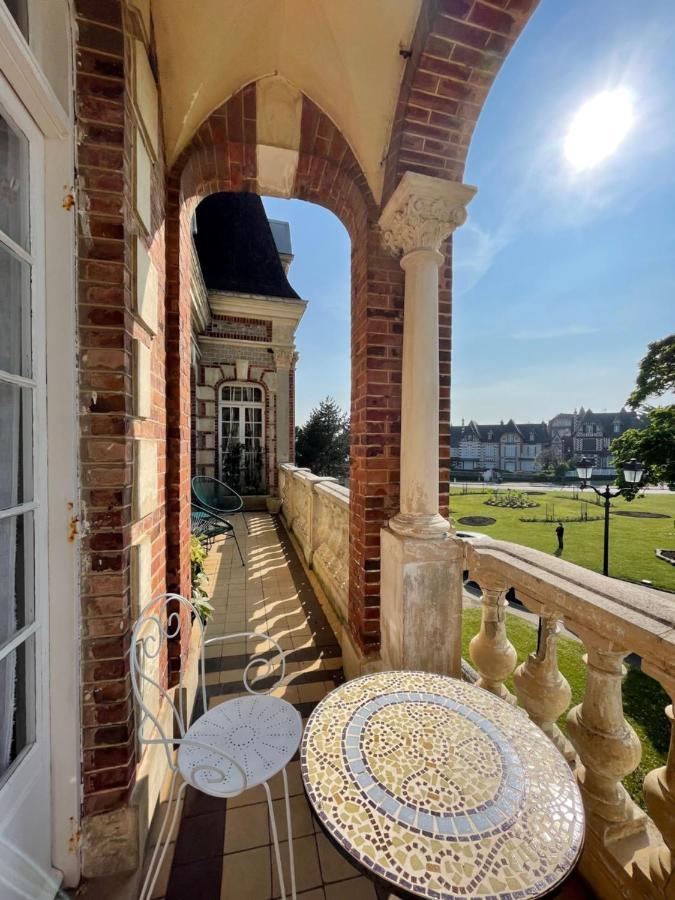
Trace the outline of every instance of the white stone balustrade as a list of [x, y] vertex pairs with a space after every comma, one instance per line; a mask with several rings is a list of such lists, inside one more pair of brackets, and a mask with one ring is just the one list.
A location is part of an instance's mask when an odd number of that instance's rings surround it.
[[[620, 782], [640, 764], [640, 741], [623, 714], [622, 689], [625, 656], [633, 652], [641, 657], [643, 671], [657, 680], [675, 701], [675, 604], [670, 597], [643, 587], [609, 579], [543, 553], [506, 542], [483, 540], [463, 543], [464, 567], [483, 590], [481, 631], [471, 642], [470, 653], [483, 687], [511, 702], [518, 702], [564, 754], [577, 773], [587, 813], [587, 838], [580, 870], [601, 898], [636, 897], [675, 900], [675, 726], [671, 705], [664, 711], [672, 725], [671, 747], [666, 765], [647, 774], [643, 788], [648, 815], [634, 803]], [[321, 479], [288, 463], [280, 467], [282, 514], [343, 626], [347, 623], [349, 555], [349, 491], [330, 480]], [[557, 640], [564, 627], [578, 637], [586, 649], [587, 673], [585, 693], [581, 704], [568, 711], [565, 735], [556, 724], [571, 704], [571, 688], [558, 668]], [[505, 591], [512, 586], [519, 600], [541, 619], [537, 650], [516, 669], [516, 653], [508, 638]], [[512, 673], [516, 697], [509, 693], [504, 683]]]
[[282, 464], [279, 468], [282, 506], [281, 513], [288, 529], [296, 538], [306, 562], [313, 570], [331, 605], [339, 622], [344, 626], [347, 621], [349, 557], [349, 490], [336, 483], [335, 479], [316, 476], [309, 471], [290, 464]]
[[[648, 773], [643, 788], [648, 815], [636, 805], [620, 782], [639, 765], [642, 745], [623, 713], [622, 688], [625, 656], [633, 652], [641, 657], [643, 671], [658, 680], [672, 699], [675, 695], [675, 604], [670, 597], [644, 587], [609, 579], [543, 553], [506, 542], [484, 540], [465, 543], [465, 570], [483, 589], [481, 633], [472, 640], [471, 653], [484, 687], [510, 700], [503, 683], [515, 665], [505, 617], [504, 587], [513, 587], [519, 600], [541, 619], [537, 650], [515, 670], [514, 681], [518, 702], [567, 757], [577, 773], [587, 815], [587, 838], [580, 871], [600, 897], [675, 898], [675, 730], [671, 705], [665, 713], [671, 719], [672, 735], [667, 765]], [[581, 640], [586, 650], [587, 676], [583, 701], [567, 714], [567, 738], [558, 728], [555, 721], [565, 712], [571, 697], [570, 687], [558, 669], [556, 642], [563, 625]]]

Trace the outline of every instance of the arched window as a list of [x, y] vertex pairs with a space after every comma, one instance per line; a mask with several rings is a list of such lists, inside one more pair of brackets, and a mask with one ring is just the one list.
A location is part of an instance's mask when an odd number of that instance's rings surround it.
[[254, 385], [235, 383], [221, 385], [219, 408], [219, 468], [220, 478], [241, 493], [256, 494], [265, 493], [264, 450], [264, 396], [262, 388]]

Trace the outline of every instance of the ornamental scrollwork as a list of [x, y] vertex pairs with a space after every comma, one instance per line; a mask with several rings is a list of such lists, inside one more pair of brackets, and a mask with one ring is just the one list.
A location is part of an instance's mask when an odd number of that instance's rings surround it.
[[467, 215], [465, 207], [461, 204], [452, 204], [441, 198], [414, 195], [409, 197], [404, 206], [393, 214], [390, 221], [383, 230], [383, 243], [394, 255], [406, 254], [414, 250], [423, 249], [438, 250], [442, 241], [466, 221]]

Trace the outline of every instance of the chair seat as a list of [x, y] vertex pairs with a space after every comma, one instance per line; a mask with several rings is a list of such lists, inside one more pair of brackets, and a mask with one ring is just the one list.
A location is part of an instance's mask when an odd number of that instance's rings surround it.
[[193, 508], [191, 512], [191, 527], [194, 534], [202, 531], [206, 534], [220, 535], [233, 531], [233, 525], [228, 521], [216, 516], [211, 513]]
[[185, 737], [220, 750], [237, 763], [246, 772], [247, 782], [244, 786], [240, 772], [216, 753], [204, 747], [195, 747], [188, 744], [180, 744], [177, 760], [179, 770], [184, 779], [205, 793], [215, 796], [229, 796], [263, 783], [282, 770], [292, 758], [299, 746], [302, 730], [302, 720], [297, 710], [287, 701], [267, 695], [251, 695], [221, 703], [205, 713], [187, 731]]

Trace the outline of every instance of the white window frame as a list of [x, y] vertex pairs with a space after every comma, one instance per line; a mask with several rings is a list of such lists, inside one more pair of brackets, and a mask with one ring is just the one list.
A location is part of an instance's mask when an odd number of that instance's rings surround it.
[[[266, 444], [265, 438], [266, 430], [265, 403], [266, 399], [265, 388], [261, 385], [256, 383], [237, 381], [228, 381], [221, 384], [218, 391], [218, 456], [217, 465], [218, 477], [222, 479], [223, 475], [223, 452], [222, 413], [225, 406], [231, 407], [235, 406], [243, 410], [247, 408], [261, 409], [261, 449], [264, 455]], [[248, 388], [260, 391], [261, 401], [223, 401], [223, 389], [233, 387]], [[240, 420], [240, 437], [244, 422], [243, 416]], [[245, 443], [240, 439], [240, 444]]]
[[[32, 221], [33, 239], [41, 243], [33, 245], [33, 256], [39, 257], [45, 313], [39, 326], [49, 336], [33, 376], [48, 384], [48, 413], [35, 429], [46, 444], [48, 473], [35, 471], [34, 478], [43, 477], [47, 483], [35, 484], [35, 491], [43, 493], [48, 549], [36, 568], [36, 578], [48, 578], [45, 594], [59, 613], [43, 621], [42, 635], [49, 646], [60, 650], [49, 655], [49, 683], [59, 687], [44, 698], [51, 720], [59, 725], [50, 734], [51, 799], [39, 813], [52, 818], [52, 865], [63, 874], [63, 885], [72, 888], [80, 882], [80, 857], [77, 849], [81, 809], [80, 635], [79, 550], [76, 524], [79, 518], [79, 437], [76, 358], [76, 280], [75, 210], [69, 211], [56, 202], [72, 182], [74, 165], [74, 129], [72, 112], [62, 106], [29, 44], [4, 3], [0, 0], [0, 91], [5, 107], [13, 113], [5, 97], [12, 94], [34, 122], [44, 141], [44, 162], [40, 184], [31, 184], [31, 202], [36, 204], [38, 218]], [[69, 0], [49, 0], [62, 3], [70, 82], [73, 78], [72, 19]], [[31, 3], [29, 10], [29, 40], [42, 6]], [[38, 334], [33, 348], [36, 355]]]

